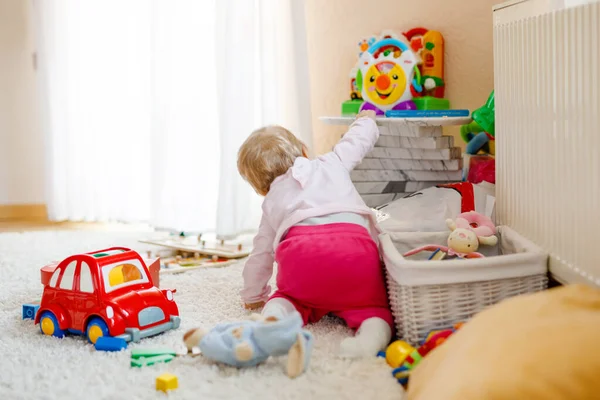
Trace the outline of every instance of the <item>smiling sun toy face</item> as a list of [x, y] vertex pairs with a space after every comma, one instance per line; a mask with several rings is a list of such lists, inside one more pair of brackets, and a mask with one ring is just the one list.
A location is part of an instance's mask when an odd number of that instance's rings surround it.
[[[385, 39], [375, 43], [368, 51], [363, 52], [359, 60], [357, 78], [357, 84], [361, 91], [364, 101], [372, 104], [382, 111], [390, 110], [399, 104], [412, 99], [410, 87], [414, 77], [414, 71], [417, 61], [415, 54], [405, 45], [393, 39]], [[397, 48], [390, 51], [376, 51], [383, 46], [390, 46], [395, 44]]]
[[405, 91], [406, 87], [406, 77], [404, 71], [395, 63], [386, 61], [371, 66], [368, 70], [365, 76], [364, 83], [368, 98], [375, 104], [386, 105], [390, 105], [396, 103]]

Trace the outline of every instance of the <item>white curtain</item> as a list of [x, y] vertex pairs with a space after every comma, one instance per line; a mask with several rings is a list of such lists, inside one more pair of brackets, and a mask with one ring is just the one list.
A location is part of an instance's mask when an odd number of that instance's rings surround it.
[[35, 4], [38, 32], [39, 85], [42, 103], [42, 123], [46, 139], [47, 203], [50, 217], [54, 220], [148, 222], [160, 228], [200, 232], [215, 231], [223, 238], [256, 228], [260, 214], [260, 199], [237, 173], [236, 158], [239, 145], [252, 130], [267, 123], [278, 123], [290, 128], [309, 145], [311, 141], [307, 65], [303, 5], [302, 0], [36, 0]]
[[248, 208], [255, 209], [260, 206], [260, 200], [247, 183], [243, 182], [235, 168], [236, 156], [234, 149], [238, 149], [250, 131], [264, 124], [282, 124], [311, 146], [308, 66], [304, 22], [304, 0], [262, 0], [254, 1], [232, 0], [220, 0], [217, 19], [218, 75], [220, 122], [223, 141], [230, 144], [232, 148], [222, 151], [220, 168], [222, 175], [219, 193], [218, 232], [225, 236], [232, 236], [241, 231], [249, 230], [258, 225], [260, 214], [247, 212]]

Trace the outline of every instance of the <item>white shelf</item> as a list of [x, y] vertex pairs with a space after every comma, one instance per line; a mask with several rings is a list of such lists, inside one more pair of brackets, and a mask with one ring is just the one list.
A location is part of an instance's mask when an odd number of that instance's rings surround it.
[[[427, 118], [391, 118], [381, 117], [376, 119], [377, 124], [381, 126], [386, 126], [395, 125], [431, 127], [448, 126], [462, 125], [470, 123], [473, 120], [469, 117], [449, 117]], [[350, 125], [355, 119], [355, 117], [347, 116], [326, 116], [318, 118], [328, 125]]]

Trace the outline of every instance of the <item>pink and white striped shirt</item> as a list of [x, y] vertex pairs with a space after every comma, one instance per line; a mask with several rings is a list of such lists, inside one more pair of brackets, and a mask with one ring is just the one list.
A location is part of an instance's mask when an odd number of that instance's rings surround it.
[[240, 293], [244, 302], [248, 304], [267, 300], [272, 290], [268, 283], [273, 273], [274, 253], [281, 239], [291, 227], [311, 218], [343, 213], [349, 213], [361, 216], [367, 220], [372, 237], [377, 241], [378, 230], [374, 213], [364, 202], [355, 188], [350, 178], [350, 172], [373, 148], [379, 136], [379, 131], [374, 119], [362, 117], [353, 122], [348, 131], [331, 152], [312, 160], [302, 157], [297, 158], [293, 166], [285, 173], [274, 180], [263, 202], [262, 209], [263, 213], [258, 232], [254, 239], [253, 250], [245, 265], [243, 273], [244, 287]]

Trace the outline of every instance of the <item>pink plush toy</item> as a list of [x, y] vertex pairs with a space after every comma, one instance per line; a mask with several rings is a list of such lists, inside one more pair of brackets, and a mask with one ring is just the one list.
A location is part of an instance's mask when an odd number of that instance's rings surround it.
[[404, 258], [424, 251], [435, 251], [439, 249], [444, 252], [449, 256], [456, 256], [462, 258], [480, 258], [485, 256], [477, 251], [480, 244], [493, 246], [497, 243], [496, 228], [490, 218], [474, 211], [459, 214], [454, 222], [452, 219], [445, 220], [451, 232], [447, 242], [448, 246], [430, 245], [426, 245], [412, 250], [405, 253]]

